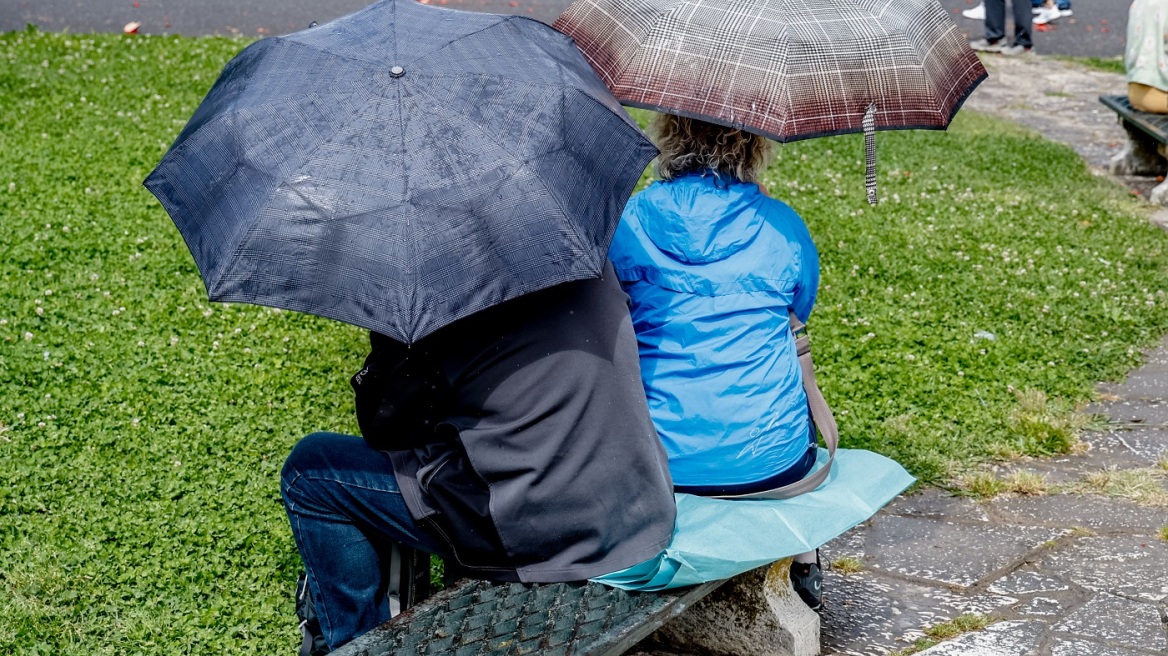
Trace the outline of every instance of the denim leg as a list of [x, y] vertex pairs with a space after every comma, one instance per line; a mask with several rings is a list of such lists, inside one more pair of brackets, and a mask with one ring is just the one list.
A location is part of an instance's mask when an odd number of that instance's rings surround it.
[[1005, 0], [984, 0], [985, 10], [985, 18], [984, 23], [986, 40], [992, 43], [998, 41], [1004, 37], [1005, 33]]
[[418, 528], [402, 499], [388, 455], [370, 448], [361, 437], [329, 433], [316, 433], [301, 439], [287, 460], [281, 476], [281, 490], [297, 547], [308, 573], [309, 584], [325, 640], [334, 649], [390, 618], [385, 594], [388, 581], [389, 547], [393, 542], [430, 552], [439, 551], [431, 538]]

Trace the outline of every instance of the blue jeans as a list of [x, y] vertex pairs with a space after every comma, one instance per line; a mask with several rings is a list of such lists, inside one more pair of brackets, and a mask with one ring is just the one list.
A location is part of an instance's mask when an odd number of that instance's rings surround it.
[[300, 440], [288, 458], [281, 474], [281, 490], [295, 541], [308, 574], [308, 581], [325, 640], [332, 650], [389, 619], [390, 613], [386, 593], [389, 577], [390, 549], [393, 542], [432, 553], [440, 552], [435, 542], [416, 525], [403, 501], [388, 455], [370, 448], [361, 437], [329, 433], [315, 433]]

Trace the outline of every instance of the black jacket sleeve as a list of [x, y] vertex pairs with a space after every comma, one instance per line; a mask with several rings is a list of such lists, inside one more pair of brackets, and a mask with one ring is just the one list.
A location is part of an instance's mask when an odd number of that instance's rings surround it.
[[355, 393], [357, 418], [363, 436], [372, 447], [381, 450], [398, 450], [416, 447], [430, 441], [450, 402], [452, 391], [436, 361], [422, 347], [410, 347], [378, 333], [371, 333], [371, 351], [362, 370], [353, 376], [350, 381]]

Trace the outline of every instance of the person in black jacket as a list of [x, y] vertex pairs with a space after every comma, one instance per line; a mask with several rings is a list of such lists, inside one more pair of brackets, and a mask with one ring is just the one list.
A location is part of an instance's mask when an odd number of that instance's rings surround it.
[[289, 457], [282, 475], [282, 492], [325, 641], [334, 648], [388, 619], [386, 553], [394, 542], [441, 554], [470, 575], [498, 581], [548, 582], [578, 580], [616, 571], [657, 556], [670, 542], [676, 512], [666, 457], [649, 416], [626, 297], [607, 262], [603, 278], [566, 283], [495, 306], [454, 323], [409, 346], [371, 333], [372, 353], [352, 380], [362, 438], [321, 432], [304, 438]]

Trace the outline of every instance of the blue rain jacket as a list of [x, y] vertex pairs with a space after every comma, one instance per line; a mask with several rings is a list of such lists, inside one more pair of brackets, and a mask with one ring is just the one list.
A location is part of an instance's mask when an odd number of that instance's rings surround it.
[[631, 301], [632, 316], [638, 340], [643, 381], [653, 421], [664, 444], [675, 485], [729, 485], [754, 483], [782, 473], [804, 455], [813, 435], [794, 342], [789, 329], [788, 307], [805, 322], [814, 304], [819, 278], [818, 255], [804, 222], [790, 207], [763, 194], [755, 184], [733, 181], [708, 173], [688, 175], [651, 185], [628, 201], [610, 249], [610, 258]]

